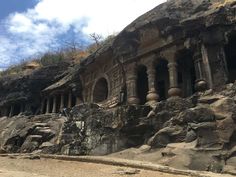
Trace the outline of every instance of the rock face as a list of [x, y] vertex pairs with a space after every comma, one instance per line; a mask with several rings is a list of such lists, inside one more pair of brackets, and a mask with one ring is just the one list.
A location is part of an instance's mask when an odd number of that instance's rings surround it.
[[112, 110], [106, 110], [95, 104], [82, 104], [70, 109], [65, 110], [64, 115], [53, 114], [33, 116], [29, 117], [25, 116], [16, 116], [11, 118], [3, 117], [0, 121], [1, 140], [0, 145], [3, 152], [32, 152], [38, 150], [42, 151], [44, 153], [51, 153], [73, 155], [102, 155], [114, 152], [126, 148], [140, 145], [144, 142], [146, 129], [151, 126], [140, 122], [146, 117], [150, 110], [150, 108], [145, 106], [139, 107], [127, 106]]
[[[172, 161], [167, 162], [166, 159], [164, 164], [177, 167], [182, 165], [191, 169], [204, 170], [208, 170], [216, 172], [222, 172], [235, 173], [235, 152], [236, 139], [235, 102], [233, 98], [226, 95], [234, 90], [234, 85], [232, 87], [221, 92], [204, 92], [185, 99], [176, 97], [160, 102], [154, 109], [147, 106], [122, 106], [112, 109], [105, 109], [95, 104], [81, 104], [76, 106], [71, 109], [64, 110], [63, 115], [53, 114], [33, 116], [29, 117], [25, 116], [18, 116], [10, 118], [4, 117], [0, 119], [0, 129], [1, 133], [0, 142], [2, 152], [35, 152], [74, 155], [103, 155], [108, 154], [132, 147], [138, 147], [144, 144], [148, 144], [141, 147], [149, 147], [145, 152], [146, 153], [157, 148], [162, 148], [163, 160], [171, 157]], [[186, 161], [180, 161], [183, 157]], [[179, 166], [175, 166], [176, 162]]]
[[31, 73], [26, 75], [12, 76], [4, 77], [0, 78], [0, 107], [7, 110], [1, 110], [0, 113], [2, 116], [10, 114], [9, 113], [10, 106], [14, 105], [19, 108], [14, 111], [20, 113], [21, 109], [27, 114], [36, 114], [40, 112], [41, 98], [41, 92], [44, 88], [53, 83], [62, 77], [65, 73], [68, 67], [68, 63], [60, 63], [60, 64], [43, 67], [35, 70]]
[[31, 74], [15, 78], [0, 78], [0, 142], [1, 152], [10, 153], [17, 153], [36, 152], [54, 154], [81, 155], [105, 155], [132, 147], [140, 147], [139, 152], [148, 153], [156, 150], [160, 151], [162, 163], [180, 168], [225, 172], [235, 174], [236, 160], [236, 83], [226, 84], [235, 80], [236, 64], [234, 59], [236, 54], [234, 49], [236, 45], [235, 20], [236, 3], [232, 0], [170, 0], [141, 16], [128, 26], [116, 37], [79, 64], [78, 68], [65, 65], [50, 66], [36, 70]]

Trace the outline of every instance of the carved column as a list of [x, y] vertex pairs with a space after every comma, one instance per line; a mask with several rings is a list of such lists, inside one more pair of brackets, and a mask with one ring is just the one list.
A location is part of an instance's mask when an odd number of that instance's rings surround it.
[[47, 103], [46, 108], [46, 114], [50, 113], [50, 98], [47, 98], [47, 102], [46, 105]]
[[41, 105], [40, 113], [43, 114], [44, 114], [45, 101], [45, 99], [43, 99]]
[[54, 96], [53, 99], [53, 104], [52, 113], [56, 113], [57, 101], [56, 96]]
[[205, 74], [208, 87], [211, 88], [211, 89], [220, 87], [225, 84], [229, 81], [227, 66], [225, 58], [224, 48], [223, 44], [219, 42], [220, 43], [214, 44], [203, 44], [201, 50], [202, 48], [202, 57], [204, 65], [203, 65], [205, 69]]
[[126, 71], [126, 77], [127, 93], [127, 98], [128, 104], [134, 105], [138, 105], [140, 101], [137, 95], [137, 74], [136, 67], [133, 63], [132, 65], [129, 65], [126, 69], [127, 73]]
[[203, 62], [201, 53], [199, 51], [195, 53], [194, 58], [194, 65], [196, 74], [195, 89], [198, 91], [203, 91], [207, 89], [207, 82], [205, 80], [205, 76], [203, 66]]
[[167, 61], [169, 61], [168, 65], [169, 77], [169, 81], [170, 87], [168, 91], [168, 95], [171, 97], [176, 96], [181, 96], [181, 90], [178, 85], [178, 76], [177, 63], [175, 59], [173, 58], [169, 60]]
[[66, 107], [71, 108], [72, 106], [72, 94], [73, 93], [69, 92], [68, 97], [68, 106]]
[[64, 107], [64, 93], [62, 93], [60, 99], [61, 97], [60, 102], [60, 109], [61, 111]]
[[10, 108], [9, 117], [12, 117], [13, 115], [14, 108], [13, 104]]
[[148, 65], [147, 66], [148, 82], [149, 91], [148, 92], [146, 99], [147, 99], [147, 103], [149, 104], [158, 102], [159, 96], [157, 93], [155, 86], [155, 82], [156, 78], [155, 80], [156, 73], [155, 66], [153, 62], [152, 62]]

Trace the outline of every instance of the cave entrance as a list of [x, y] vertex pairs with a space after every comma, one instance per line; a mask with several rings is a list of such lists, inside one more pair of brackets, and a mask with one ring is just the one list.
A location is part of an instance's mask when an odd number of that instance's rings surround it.
[[229, 39], [228, 43], [225, 47], [225, 53], [227, 66], [228, 72], [228, 82], [234, 82], [236, 79], [236, 33], [235, 33], [229, 37]]
[[138, 68], [137, 73], [137, 91], [138, 97], [140, 101], [140, 102], [141, 105], [145, 104], [147, 100], [146, 101], [146, 97], [148, 92], [148, 82], [147, 69], [144, 65], [140, 65]]
[[182, 96], [185, 97], [191, 96], [195, 91], [195, 83], [196, 77], [194, 64], [193, 59], [193, 53], [189, 50], [182, 50], [177, 53], [178, 75], [178, 84], [180, 88], [182, 91]]
[[167, 68], [168, 62], [166, 60], [162, 59], [160, 59], [156, 67], [156, 80], [155, 84], [156, 83], [155, 87], [158, 93], [159, 97], [160, 102], [162, 100], [163, 100], [167, 99], [169, 84], [169, 77], [168, 66]]
[[108, 84], [106, 79], [104, 78], [100, 78], [96, 83], [96, 84], [93, 91], [93, 100], [96, 104], [97, 103], [104, 101], [108, 98]]

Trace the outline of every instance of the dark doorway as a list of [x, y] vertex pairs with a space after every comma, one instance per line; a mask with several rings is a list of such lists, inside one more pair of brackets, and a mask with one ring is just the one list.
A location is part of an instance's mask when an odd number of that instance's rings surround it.
[[72, 95], [72, 106], [73, 108], [76, 104], [76, 97], [73, 93]]
[[169, 79], [168, 66], [167, 68], [168, 62], [166, 60], [162, 59], [160, 59], [156, 67], [156, 87], [155, 85], [158, 94], [159, 96], [159, 100], [163, 100], [167, 99], [169, 84]]
[[50, 97], [49, 106], [49, 113], [52, 113], [53, 107], [53, 97]]
[[140, 104], [142, 105], [146, 103], [146, 98], [148, 91], [148, 85], [147, 68], [144, 66], [142, 65], [138, 67], [137, 74], [137, 93], [140, 100]]
[[159, 81], [157, 83], [158, 92], [159, 96], [159, 100], [165, 100], [166, 98], [166, 90], [165, 81], [163, 80]]
[[225, 53], [227, 66], [228, 72], [228, 82], [234, 82], [236, 79], [236, 33], [232, 35], [229, 38], [228, 44], [225, 47]]
[[64, 94], [64, 108], [67, 108], [68, 106], [68, 97], [69, 99], [68, 94]]
[[108, 95], [108, 84], [106, 79], [104, 78], [100, 78], [97, 82], [94, 88], [93, 95], [93, 100], [96, 104], [97, 103], [101, 102], [107, 99]]
[[20, 104], [15, 104], [13, 107], [13, 115], [12, 116], [18, 115], [20, 113], [21, 109], [21, 108]]
[[30, 109], [33, 115], [38, 114], [40, 110], [39, 109], [39, 108], [33, 105], [32, 106], [31, 104]]
[[7, 107], [6, 116], [10, 116], [11, 110], [11, 106], [9, 106]]
[[182, 91], [182, 96], [185, 97], [191, 96], [195, 91], [195, 83], [196, 77], [194, 64], [193, 59], [193, 53], [189, 50], [180, 50], [177, 55], [178, 73], [178, 84]]
[[60, 95], [56, 95], [56, 113], [59, 113], [60, 111], [61, 97]]
[[44, 99], [43, 102], [44, 102], [43, 105], [42, 113], [40, 114], [45, 114], [46, 113], [47, 105], [47, 99]]

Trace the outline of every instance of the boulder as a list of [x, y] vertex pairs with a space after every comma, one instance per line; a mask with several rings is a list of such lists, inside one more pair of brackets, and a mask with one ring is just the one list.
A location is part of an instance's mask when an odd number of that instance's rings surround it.
[[190, 130], [191, 128], [195, 133], [196, 131], [197, 141], [196, 147], [199, 148], [222, 148], [223, 141], [222, 143], [220, 140], [220, 138], [218, 133], [217, 132], [217, 126], [215, 122], [204, 122], [200, 123], [191, 123], [188, 125]]
[[191, 108], [182, 112], [173, 120], [175, 122], [173, 123], [179, 124], [196, 123], [206, 122], [215, 121], [215, 115], [213, 111], [207, 106], [196, 106], [198, 107]]
[[42, 142], [42, 136], [40, 135], [29, 135], [31, 136], [27, 136], [26, 140], [25, 140], [20, 149], [20, 152], [24, 152], [24, 153], [28, 152], [32, 152], [37, 149], [38, 149], [39, 146]]
[[158, 103], [154, 111], [156, 112], [154, 113], [156, 113], [160, 112], [164, 110], [172, 113], [178, 113], [185, 110], [190, 108], [194, 106], [190, 100], [178, 97], [172, 97], [168, 99], [160, 102]]
[[236, 125], [231, 117], [232, 116], [230, 116], [225, 119], [218, 121], [217, 122], [216, 129], [217, 127], [216, 133], [217, 131], [220, 142], [225, 143], [229, 143], [230, 141], [230, 139], [235, 131], [236, 131]]
[[223, 98], [224, 98], [224, 96], [216, 94], [211, 95], [202, 96], [198, 99], [198, 103], [205, 104], [211, 104]]
[[224, 98], [223, 98], [217, 101], [210, 105], [213, 111], [217, 114], [224, 116], [226, 116], [233, 113], [233, 111], [234, 113], [236, 109], [236, 105], [233, 99], [226, 97]]
[[153, 148], [164, 147], [169, 143], [172, 142], [179, 142], [184, 141], [185, 133], [182, 127], [178, 126], [173, 126], [175, 127], [166, 127], [160, 130], [153, 136], [149, 139], [147, 144]]

